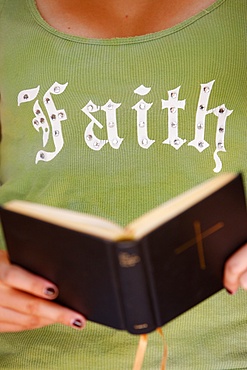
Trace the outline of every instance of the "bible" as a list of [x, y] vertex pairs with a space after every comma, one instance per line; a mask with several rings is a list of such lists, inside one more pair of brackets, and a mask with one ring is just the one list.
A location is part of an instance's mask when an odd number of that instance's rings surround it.
[[227, 258], [247, 240], [247, 221], [244, 188], [241, 174], [228, 173], [217, 176], [205, 182], [150, 211], [123, 228], [105, 219], [58, 208], [17, 200], [13, 200], [1, 205], [0, 215], [11, 263], [17, 264], [34, 273], [44, 277], [55, 283], [59, 289], [58, 303], [76, 310], [84, 315], [88, 320], [114, 328], [127, 331], [133, 334], [144, 334], [152, 331], [187, 311], [223, 288], [222, 281], [224, 264]]

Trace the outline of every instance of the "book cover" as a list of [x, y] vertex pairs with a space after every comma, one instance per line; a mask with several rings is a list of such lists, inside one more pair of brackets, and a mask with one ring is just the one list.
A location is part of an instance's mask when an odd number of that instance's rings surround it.
[[[21, 202], [18, 207], [5, 204], [0, 209], [0, 214], [10, 258], [12, 262], [48, 279], [58, 285], [60, 293], [57, 301], [82, 313], [89, 320], [118, 329], [126, 330], [133, 334], [141, 334], [150, 332], [170, 321], [223, 288], [222, 281], [224, 264], [227, 258], [247, 240], [247, 219], [243, 184], [241, 175], [231, 175], [204, 192], [204, 185], [200, 186], [165, 206], [153, 211], [139, 220], [135, 221], [124, 229], [117, 227], [111, 238], [100, 233], [88, 232], [69, 227], [66, 223], [47, 221], [45, 216], [34, 217], [34, 213], [26, 211]], [[152, 218], [160, 218], [152, 227], [145, 227]], [[95, 221], [97, 231], [100, 225]], [[24, 210], [19, 210], [21, 204]]]

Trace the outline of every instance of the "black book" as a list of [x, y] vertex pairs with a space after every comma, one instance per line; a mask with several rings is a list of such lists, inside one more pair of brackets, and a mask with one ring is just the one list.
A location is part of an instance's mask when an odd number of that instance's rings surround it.
[[118, 329], [126, 330], [134, 334], [148, 333], [163, 325], [222, 289], [223, 270], [226, 259], [247, 240], [247, 221], [245, 199], [241, 174], [223, 174], [205, 182], [142, 216], [124, 228], [106, 220], [92, 216], [23, 201], [10, 201], [1, 206], [0, 213], [7, 246], [12, 263], [17, 264], [55, 283], [59, 288], [58, 303], [79, 311], [89, 320]]

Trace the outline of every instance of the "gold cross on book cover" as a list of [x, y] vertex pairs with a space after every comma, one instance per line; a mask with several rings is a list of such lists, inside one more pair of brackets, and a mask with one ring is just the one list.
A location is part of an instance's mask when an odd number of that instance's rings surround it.
[[192, 246], [196, 245], [197, 249], [200, 266], [201, 269], [204, 270], [206, 269], [205, 253], [204, 252], [203, 239], [213, 234], [224, 227], [224, 223], [223, 222], [219, 222], [213, 226], [206, 230], [202, 232], [201, 228], [201, 224], [200, 221], [194, 221], [193, 225], [195, 234], [195, 237], [191, 239], [177, 248], [176, 247], [175, 253], [178, 254], [182, 253]]
[[222, 289], [222, 275], [226, 259], [247, 240], [247, 221], [244, 188], [241, 174], [226, 173], [214, 177], [143, 215], [124, 228], [108, 220], [89, 215], [19, 200], [14, 200], [1, 205], [0, 214], [8, 251], [12, 262], [48, 279], [56, 284], [59, 289], [58, 303], [81, 312], [88, 320], [120, 330], [126, 330], [133, 334], [144, 334], [155, 330]]

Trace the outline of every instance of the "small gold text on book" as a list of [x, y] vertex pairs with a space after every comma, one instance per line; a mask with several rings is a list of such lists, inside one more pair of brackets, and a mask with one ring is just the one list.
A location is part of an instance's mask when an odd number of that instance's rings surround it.
[[118, 255], [120, 266], [123, 267], [128, 268], [133, 267], [141, 261], [139, 260], [141, 260], [139, 256], [135, 254], [131, 254], [126, 252], [122, 252]]
[[134, 329], [139, 330], [148, 328], [148, 324], [146, 323], [142, 323], [144, 324], [138, 324], [134, 325]]

